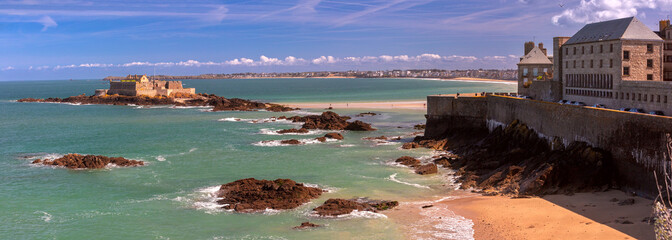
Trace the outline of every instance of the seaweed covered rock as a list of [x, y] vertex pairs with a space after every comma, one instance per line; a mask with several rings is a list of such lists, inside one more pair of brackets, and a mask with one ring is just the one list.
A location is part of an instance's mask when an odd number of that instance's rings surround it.
[[228, 209], [232, 209], [238, 212], [250, 212], [259, 211], [267, 209], [292, 209], [310, 201], [310, 200], [318, 197], [322, 194], [323, 190], [316, 188], [308, 187], [289, 179], [277, 179], [273, 181], [267, 180], [259, 180], [252, 178], [246, 178], [222, 185], [221, 186], [217, 196], [223, 199], [216, 201], [220, 204], [226, 204], [223, 208]]
[[391, 209], [399, 205], [397, 201], [371, 200], [364, 198], [358, 198], [356, 199], [329, 199], [320, 206], [314, 209], [317, 214], [321, 216], [337, 216], [341, 215], [348, 214], [355, 210], [360, 211], [367, 211], [376, 212]]
[[394, 161], [405, 166], [414, 167], [420, 165], [420, 161], [418, 159], [408, 156], [403, 156], [399, 158]]
[[131, 160], [120, 157], [109, 157], [98, 155], [88, 155], [72, 154], [68, 154], [64, 156], [53, 160], [46, 160], [38, 159], [32, 162], [34, 164], [48, 165], [55, 166], [59, 166], [68, 168], [73, 169], [99, 169], [104, 168], [110, 164], [123, 167], [127, 167], [140, 166], [144, 165], [144, 161]]
[[310, 132], [306, 129], [304, 128], [296, 129], [292, 128], [290, 129], [286, 129], [275, 131], [279, 134], [304, 134]]
[[418, 174], [423, 175], [434, 174], [438, 173], [438, 168], [436, 164], [432, 163], [429, 164], [423, 165], [422, 165], [415, 167], [415, 172]]

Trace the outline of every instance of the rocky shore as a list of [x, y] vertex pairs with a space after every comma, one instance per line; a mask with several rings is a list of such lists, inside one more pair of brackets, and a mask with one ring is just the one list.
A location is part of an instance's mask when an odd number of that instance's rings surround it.
[[138, 105], [142, 106], [155, 105], [195, 106], [209, 106], [213, 107], [213, 111], [251, 111], [263, 109], [268, 111], [279, 112], [292, 111], [297, 109], [284, 106], [277, 104], [259, 102], [236, 98], [229, 99], [211, 94], [196, 94], [188, 96], [173, 96], [169, 97], [161, 96], [152, 97], [146, 96], [127, 96], [117, 95], [95, 96], [89, 96], [83, 95], [73, 96], [65, 98], [48, 98], [44, 99], [26, 98], [17, 100], [17, 102], [33, 102], [56, 103], [89, 104], [122, 105]]
[[[488, 194], [525, 195], [570, 194], [577, 192], [596, 191], [602, 191], [613, 187], [614, 177], [613, 163], [610, 154], [600, 149], [594, 148], [583, 142], [574, 142], [566, 146], [557, 139], [550, 141], [540, 138], [535, 131], [530, 129], [523, 123], [516, 120], [506, 126], [499, 126], [488, 134], [467, 134], [456, 130], [447, 132], [443, 137], [432, 139], [418, 137], [411, 143], [405, 144], [404, 148], [424, 147], [441, 150], [449, 150], [460, 157], [435, 156], [435, 163], [455, 170], [463, 189], [477, 188]], [[419, 164], [406, 159], [403, 163], [414, 164]]]
[[69, 154], [62, 157], [52, 160], [44, 159], [38, 159], [33, 161], [32, 164], [37, 164], [44, 165], [65, 167], [71, 169], [99, 169], [107, 167], [109, 164], [113, 164], [117, 166], [123, 167], [144, 166], [144, 161], [131, 160], [120, 157], [109, 157], [97, 155], [87, 155], [73, 154]]
[[222, 208], [235, 210], [237, 212], [254, 212], [269, 209], [283, 210], [284, 209], [292, 209], [310, 201], [310, 200], [318, 197], [322, 194], [323, 190], [312, 187], [308, 187], [289, 179], [277, 179], [273, 181], [267, 180], [259, 180], [252, 178], [248, 178], [221, 185], [218, 196], [223, 199], [216, 201], [220, 204], [227, 204]]

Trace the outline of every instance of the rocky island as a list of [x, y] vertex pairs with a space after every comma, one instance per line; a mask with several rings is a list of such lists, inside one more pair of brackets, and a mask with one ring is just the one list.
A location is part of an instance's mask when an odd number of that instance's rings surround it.
[[265, 110], [275, 112], [293, 111], [297, 109], [275, 104], [258, 102], [254, 101], [236, 98], [229, 99], [212, 94], [196, 94], [194, 88], [182, 88], [182, 81], [170, 81], [150, 80], [144, 75], [130, 75], [122, 80], [110, 80], [110, 89], [96, 89], [95, 95], [89, 96], [84, 94], [65, 98], [48, 98], [44, 99], [26, 98], [17, 100], [17, 102], [71, 103], [72, 104], [95, 104], [118, 105], [138, 105], [142, 106], [155, 105], [196, 106], [209, 106], [213, 107], [213, 111], [244, 111]]
[[310, 201], [310, 200], [318, 197], [322, 194], [323, 190], [312, 187], [308, 187], [289, 179], [263, 180], [259, 180], [252, 178], [248, 178], [221, 185], [218, 195], [222, 199], [216, 202], [220, 204], [225, 204], [224, 208], [246, 213], [261, 211], [268, 209], [282, 210], [295, 208]]
[[347, 116], [341, 116], [331, 111], [327, 111], [319, 115], [297, 116], [289, 117], [281, 116], [276, 119], [285, 119], [290, 120], [293, 122], [303, 122], [301, 129], [290, 129], [277, 131], [280, 133], [287, 133], [291, 132], [304, 133], [309, 129], [334, 130], [366, 131], [374, 131], [377, 129], [372, 128], [370, 124], [357, 120], [352, 122], [348, 122], [351, 118]]
[[364, 198], [356, 198], [354, 199], [329, 199], [320, 206], [314, 209], [315, 213], [321, 216], [337, 216], [341, 215], [348, 214], [356, 210], [359, 211], [364, 211], [377, 212], [391, 209], [399, 205], [397, 201], [371, 200]]
[[108, 165], [112, 165], [124, 167], [144, 166], [144, 161], [132, 160], [126, 159], [122, 157], [109, 157], [98, 155], [88, 155], [72, 154], [68, 154], [64, 156], [53, 160], [44, 159], [38, 159], [32, 162], [32, 164], [46, 165], [51, 166], [58, 166], [67, 168], [72, 169], [101, 169], [107, 167]]

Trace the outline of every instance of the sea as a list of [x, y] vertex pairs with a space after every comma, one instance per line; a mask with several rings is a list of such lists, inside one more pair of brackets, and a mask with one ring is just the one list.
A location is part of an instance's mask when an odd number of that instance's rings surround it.
[[[401, 145], [419, 134], [414, 125], [424, 123], [425, 110], [357, 109], [337, 109], [332, 111], [370, 123], [379, 130], [371, 132], [342, 132], [344, 140], [321, 143], [309, 140], [324, 135], [326, 131], [315, 131], [302, 135], [276, 135], [275, 130], [301, 127], [287, 121], [272, 121], [272, 117], [317, 114], [324, 109], [306, 109], [282, 113], [261, 111], [247, 112], [235, 111], [213, 112], [201, 107], [84, 105], [45, 103], [17, 103], [20, 98], [65, 97], [82, 94], [92, 95], [95, 89], [107, 88], [109, 84], [100, 80], [0, 81], [0, 239], [405, 239], [404, 231], [383, 213], [359, 212], [332, 218], [316, 217], [311, 210], [330, 198], [351, 198], [360, 197], [408, 202], [449, 196], [456, 187], [450, 171], [441, 169], [439, 174], [428, 176], [417, 175], [411, 169], [393, 163], [396, 158], [407, 155], [427, 160], [438, 153], [425, 149], [401, 150]], [[184, 80], [184, 87], [195, 87], [198, 92], [269, 102], [354, 102], [424, 100], [427, 95], [478, 92], [513, 92], [517, 86], [508, 82], [444, 81], [424, 79], [216, 79], [212, 80]], [[322, 196], [293, 210], [271, 210], [250, 214], [241, 214], [223, 210], [216, 202], [216, 192], [220, 185], [244, 178], [270, 179], [286, 178], [328, 190]], [[116, 156], [145, 161], [147, 166], [126, 168], [112, 166], [99, 170], [78, 170], [32, 165], [34, 159], [56, 158], [69, 153]], [[325, 227], [299, 231], [291, 229], [306, 220]], [[284, 146], [278, 140], [294, 138], [307, 143], [297, 146]], [[362, 138], [381, 136], [400, 136], [403, 140], [373, 141]], [[371, 111], [379, 115], [356, 117], [358, 113]]]

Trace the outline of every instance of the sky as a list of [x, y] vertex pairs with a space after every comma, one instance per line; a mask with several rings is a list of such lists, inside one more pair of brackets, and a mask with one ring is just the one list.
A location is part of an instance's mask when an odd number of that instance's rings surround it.
[[113, 75], [141, 74], [192, 75], [212, 73], [328, 71], [412, 69], [514, 69], [523, 52], [523, 42], [530, 41], [543, 42], [550, 52], [554, 36], [570, 36], [587, 23], [635, 16], [655, 31], [659, 20], [669, 18], [672, 0], [360, 0], [262, 0], [254, 1], [232, 0], [198, 0], [190, 1], [156, 0], [116, 0], [98, 1], [76, 0], [0, 0], [0, 80], [98, 79]]

